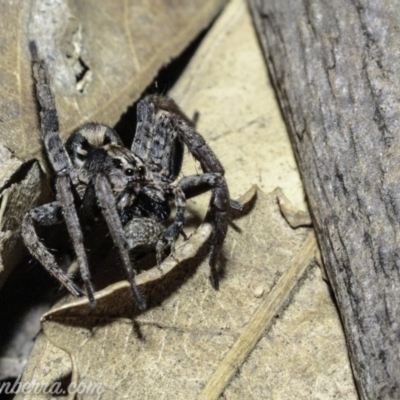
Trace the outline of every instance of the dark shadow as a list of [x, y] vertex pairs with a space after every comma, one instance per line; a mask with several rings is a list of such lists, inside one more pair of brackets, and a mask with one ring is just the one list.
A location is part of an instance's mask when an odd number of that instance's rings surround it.
[[[17, 377], [13, 378], [12, 378], [1, 380], [0, 381], [0, 388], [2, 389], [0, 393], [0, 400], [9, 400], [13, 399], [16, 393], [17, 383]], [[13, 387], [14, 388], [16, 389], [14, 391]]]
[[[52, 303], [55, 293], [58, 289], [59, 285], [38, 263], [30, 261], [20, 264], [13, 272], [5, 283], [0, 292], [0, 357], [20, 357], [24, 358], [29, 356], [29, 354], [19, 354], [20, 349], [28, 349], [31, 345], [33, 347], [34, 340], [40, 328], [39, 320], [40, 314], [46, 311]], [[3, 386], [4, 389], [0, 392], [0, 400], [13, 398], [15, 393], [7, 393], [6, 386]], [[11, 377], [0, 382], [0, 385], [10, 383], [11, 385], [16, 384], [17, 377]]]
[[[144, 92], [142, 97], [148, 94], [158, 94], [165, 95], [174, 85], [190, 61], [204, 37], [207, 31], [203, 31], [189, 46], [181, 55], [173, 60], [166, 66], [161, 69], [157, 76]], [[118, 122], [114, 127], [127, 147], [130, 147], [133, 139], [136, 127], [136, 102], [123, 114]]]
[[146, 294], [148, 301], [148, 307], [151, 308], [160, 306], [163, 302], [181, 287], [191, 278], [192, 278], [198, 268], [208, 255], [208, 246], [206, 242], [199, 251], [194, 258], [182, 262], [178, 265], [162, 279], [146, 284]]

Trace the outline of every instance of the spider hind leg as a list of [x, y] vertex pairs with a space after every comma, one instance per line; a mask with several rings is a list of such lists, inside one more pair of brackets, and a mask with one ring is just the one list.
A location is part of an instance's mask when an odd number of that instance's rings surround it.
[[210, 207], [205, 219], [211, 224], [213, 228], [212, 235], [210, 239], [209, 262], [211, 273], [210, 279], [213, 287], [218, 291], [219, 283], [217, 268], [217, 264], [226, 234], [229, 221], [229, 215], [230, 203], [228, 208], [225, 200], [230, 197], [229, 195], [224, 176], [219, 172], [205, 173], [201, 175], [196, 175], [185, 177], [179, 182], [179, 186], [185, 194], [187, 199], [201, 194], [211, 190], [212, 194], [210, 202]]
[[73, 296], [78, 297], [82, 295], [81, 291], [61, 268], [57, 263], [54, 256], [49, 251], [41, 242], [35, 230], [35, 225], [50, 226], [63, 222], [61, 208], [60, 202], [56, 201], [51, 203], [35, 208], [26, 213], [23, 219], [22, 226], [22, 237], [26, 246], [33, 256], [45, 267], [47, 271], [61, 283]]
[[[172, 99], [165, 97], [152, 95], [147, 97], [140, 102], [138, 108], [138, 119], [141, 123], [138, 127], [139, 133], [146, 137], [151, 146], [146, 146], [150, 163], [154, 152], [155, 143], [164, 137], [164, 152], [162, 157], [158, 157], [163, 173], [171, 179], [175, 179], [180, 171], [180, 167], [172, 169], [175, 173], [171, 174], [171, 164], [171, 159], [174, 149], [179, 149], [175, 143], [184, 143], [194, 158], [199, 161], [204, 174], [214, 174], [218, 177], [213, 184], [205, 181], [211, 177], [192, 182], [191, 189], [193, 193], [197, 191], [198, 193], [209, 190], [212, 192], [209, 209], [206, 218], [213, 226], [210, 244], [209, 262], [211, 271], [211, 283], [216, 290], [219, 286], [219, 280], [217, 270], [217, 264], [228, 227], [231, 204], [236, 207], [236, 203], [231, 203], [228, 187], [224, 175], [224, 170], [219, 160], [200, 134], [195, 130], [193, 125]], [[175, 221], [173, 225], [177, 227], [180, 225]], [[166, 173], [169, 164], [170, 174]], [[135, 151], [135, 145], [132, 150]]]

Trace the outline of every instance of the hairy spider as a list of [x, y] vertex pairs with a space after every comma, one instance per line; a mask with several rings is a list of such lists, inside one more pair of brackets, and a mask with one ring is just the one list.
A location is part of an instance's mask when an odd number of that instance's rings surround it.
[[[210, 206], [207, 216], [213, 227], [211, 239], [209, 262], [211, 269], [211, 283], [218, 290], [218, 278], [216, 263], [227, 231], [230, 207], [241, 209], [240, 204], [230, 199], [222, 165], [200, 134], [196, 132], [192, 124], [171, 99], [159, 96], [148, 96], [139, 102], [137, 110], [137, 127], [131, 150], [125, 148], [116, 132], [108, 126], [97, 123], [88, 123], [81, 126], [72, 133], [64, 146], [59, 134], [59, 123], [54, 99], [50, 87], [50, 80], [45, 62], [39, 59], [35, 43], [31, 41], [32, 66], [36, 87], [36, 93], [40, 108], [41, 134], [47, 156], [56, 176], [56, 201], [30, 210], [24, 217], [22, 225], [22, 237], [31, 254], [42, 263], [45, 268], [76, 297], [83, 293], [59, 266], [54, 257], [41, 242], [35, 230], [35, 225], [53, 225], [65, 221], [76, 254], [81, 276], [91, 305], [95, 306], [94, 290], [91, 282], [80, 219], [85, 224], [91, 224], [98, 214], [102, 214], [118, 251], [135, 299], [139, 308], [144, 311], [146, 304], [135, 282], [136, 266], [130, 256], [130, 252], [156, 251], [157, 264], [160, 265], [164, 252], [169, 249], [173, 254], [175, 241], [182, 231], [185, 220], [185, 205], [186, 199], [211, 190]], [[180, 172], [183, 158], [184, 144], [200, 163], [204, 174], [185, 177], [174, 184]], [[175, 201], [176, 212], [173, 221], [167, 227], [165, 223], [171, 213], [170, 204]]]

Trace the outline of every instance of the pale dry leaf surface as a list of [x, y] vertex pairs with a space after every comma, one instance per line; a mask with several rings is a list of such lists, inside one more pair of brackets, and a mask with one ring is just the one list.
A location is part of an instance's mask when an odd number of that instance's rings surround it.
[[[310, 229], [305, 239], [286, 269], [275, 283], [271, 289], [261, 302], [258, 308], [253, 314], [247, 324], [243, 327], [239, 336], [209, 380], [199, 396], [197, 400], [217, 400], [224, 391], [232, 379], [237, 373], [265, 333], [268, 330], [275, 318], [288, 303], [294, 290], [310, 266], [314, 261], [317, 244], [314, 232]], [[280, 189], [276, 189], [273, 193], [276, 197]], [[253, 293], [259, 293], [258, 286]], [[256, 295], [257, 299], [262, 296]]]
[[[200, 116], [197, 128], [217, 154], [224, 166], [232, 197], [236, 198], [252, 184], [257, 184], [262, 190], [269, 192], [280, 186], [295, 206], [306, 210], [302, 185], [287, 132], [268, 77], [264, 61], [245, 1], [237, 0], [232, 2], [225, 8], [224, 13], [207, 36], [170, 94], [177, 102], [189, 117], [198, 111]], [[192, 166], [190, 162], [185, 165], [189, 170]]]
[[[182, 263], [163, 279], [157, 282], [147, 289], [150, 305], [149, 310], [136, 316], [133, 323], [127, 316], [126, 298], [120, 298], [121, 304], [99, 314], [96, 309], [83, 318], [72, 314], [43, 322], [43, 330], [50, 342], [68, 353], [75, 368], [73, 375], [81, 382], [102, 382], [107, 393], [122, 398], [195, 398], [209, 377], [259, 305], [261, 299], [254, 297], [254, 290], [262, 281], [267, 292], [287, 267], [306, 237], [308, 229], [304, 228], [294, 231], [281, 216], [276, 200], [276, 193], [268, 195], [258, 192], [254, 207], [247, 215], [235, 220], [237, 229], [230, 229], [225, 248], [225, 253], [230, 265], [224, 272], [219, 292], [214, 291], [209, 282], [209, 269], [203, 251], [200, 255], [203, 261], [200, 265], [193, 263]], [[42, 357], [35, 351], [35, 359], [41, 358], [38, 366], [28, 369], [24, 379], [29, 381], [41, 366], [53, 365], [51, 379], [60, 379], [62, 375], [56, 373], [57, 365], [51, 357], [52, 353], [42, 348]]]
[[238, 399], [245, 395], [247, 399], [258, 399], [262, 398], [295, 400], [302, 399], [358, 399], [351, 373], [346, 347], [342, 332], [337, 327], [337, 320], [335, 307], [326, 291], [326, 284], [321, 277], [320, 269], [315, 266], [311, 270], [299, 289], [294, 295], [290, 304], [277, 318], [271, 329], [261, 340], [224, 393], [227, 399]]
[[310, 214], [306, 211], [302, 211], [295, 207], [282, 191], [279, 187], [278, 189], [277, 199], [282, 215], [291, 227], [295, 229], [301, 226], [312, 226], [312, 220]]

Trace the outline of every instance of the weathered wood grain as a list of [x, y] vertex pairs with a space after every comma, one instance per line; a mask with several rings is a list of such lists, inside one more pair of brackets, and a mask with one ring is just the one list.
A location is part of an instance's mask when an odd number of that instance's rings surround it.
[[375, 1], [311, 0], [307, 1], [249, 0], [274, 86], [289, 130], [304, 183], [315, 228], [328, 275], [336, 297], [347, 338], [354, 375], [360, 395], [363, 399], [389, 399], [400, 398], [400, 170], [400, 137], [399, 132], [400, 110], [400, 3], [389, 0]]

